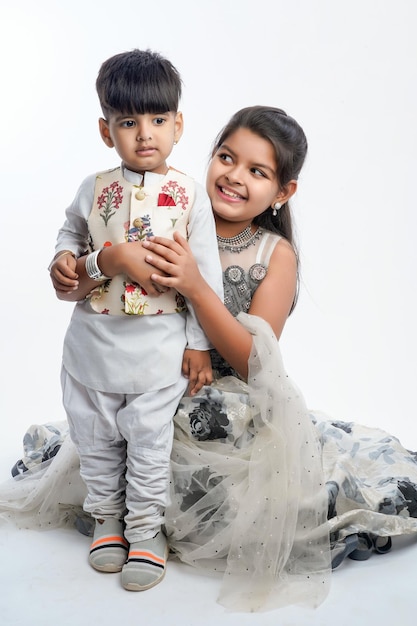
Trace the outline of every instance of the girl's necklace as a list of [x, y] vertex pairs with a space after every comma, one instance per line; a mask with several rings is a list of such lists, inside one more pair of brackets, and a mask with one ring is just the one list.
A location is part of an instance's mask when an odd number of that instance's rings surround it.
[[247, 249], [250, 245], [254, 245], [261, 235], [261, 229], [258, 227], [256, 231], [252, 234], [251, 225], [248, 225], [242, 232], [232, 237], [224, 237], [217, 235], [218, 246], [220, 250], [226, 250], [232, 252], [238, 253], [245, 249]]

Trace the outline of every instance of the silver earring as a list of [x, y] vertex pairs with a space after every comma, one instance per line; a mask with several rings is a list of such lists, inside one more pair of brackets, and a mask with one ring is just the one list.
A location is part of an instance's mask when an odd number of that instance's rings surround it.
[[280, 202], [276, 202], [272, 208], [272, 213], [274, 217], [276, 216], [278, 211], [282, 206], [282, 204]]

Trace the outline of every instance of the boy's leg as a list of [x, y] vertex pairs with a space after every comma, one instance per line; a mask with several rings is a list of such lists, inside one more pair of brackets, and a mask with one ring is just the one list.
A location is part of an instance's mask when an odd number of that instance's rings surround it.
[[77, 449], [80, 459], [80, 470], [81, 476], [87, 487], [87, 496], [84, 503], [84, 510], [92, 515], [96, 522], [93, 540], [90, 551], [89, 562], [96, 569], [109, 572], [120, 571], [127, 557], [128, 545], [124, 535], [125, 492], [126, 448], [125, 442], [116, 425], [116, 416], [120, 406], [124, 404], [125, 396], [121, 394], [107, 394], [86, 388], [76, 381], [63, 369], [62, 376], [63, 400], [67, 414], [71, 437]]
[[173, 436], [173, 418], [188, 383], [182, 377], [176, 384], [167, 388], [133, 397], [127, 396], [126, 407], [119, 411], [118, 420], [119, 429], [127, 441], [126, 501], [127, 513], [125, 517], [126, 528], [125, 535], [130, 545], [128, 560], [122, 571], [122, 583], [125, 588], [131, 590], [143, 590], [157, 584], [164, 576], [168, 550], [165, 537], [161, 529], [168, 499], [170, 472], [170, 458]]

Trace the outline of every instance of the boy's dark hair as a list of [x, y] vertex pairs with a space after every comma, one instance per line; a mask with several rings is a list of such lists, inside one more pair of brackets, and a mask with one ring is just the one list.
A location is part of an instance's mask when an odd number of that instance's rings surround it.
[[169, 111], [177, 112], [181, 95], [182, 83], [180, 74], [172, 64], [158, 53], [147, 50], [135, 49], [131, 51], [118, 54], [106, 60], [100, 68], [96, 82], [96, 88], [103, 114], [106, 119], [111, 115], [117, 113], [127, 114], [164, 113]]

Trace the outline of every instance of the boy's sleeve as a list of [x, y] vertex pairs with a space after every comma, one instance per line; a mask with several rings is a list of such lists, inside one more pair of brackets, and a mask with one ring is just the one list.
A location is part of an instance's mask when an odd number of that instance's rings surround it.
[[63, 225], [58, 232], [55, 249], [55, 255], [62, 250], [70, 250], [78, 257], [87, 251], [88, 241], [88, 225], [87, 221], [89, 216], [94, 198], [95, 179], [95, 175], [91, 175], [82, 182], [78, 190], [74, 199], [65, 212], [66, 218]]
[[[196, 183], [195, 201], [191, 211], [188, 229], [188, 242], [198, 265], [201, 274], [222, 301], [224, 298], [222, 272], [219, 255], [214, 218], [210, 201], [206, 192], [200, 184]], [[212, 347], [199, 323], [191, 304], [187, 301], [188, 312], [186, 328], [188, 347], [197, 350], [206, 350]]]

